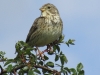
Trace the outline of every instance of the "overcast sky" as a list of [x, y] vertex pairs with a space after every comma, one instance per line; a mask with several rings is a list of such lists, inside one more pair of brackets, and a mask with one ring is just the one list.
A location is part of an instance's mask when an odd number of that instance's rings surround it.
[[38, 17], [39, 17], [41, 12], [40, 12], [39, 8], [46, 3], [51, 3], [55, 5], [58, 9], [61, 17], [63, 21], [63, 27], [64, 25], [63, 33], [65, 36], [65, 40], [71, 39], [75, 39], [75, 45], [68, 48], [67, 46], [63, 44], [61, 45], [61, 49], [66, 56], [67, 56], [68, 62], [67, 66], [71, 68], [72, 67], [74, 67], [75, 68], [78, 63], [82, 62], [83, 66], [84, 64], [85, 75], [100, 75], [100, 36], [100, 0], [40, 0], [42, 1], [38, 0], [0, 0], [0, 50], [5, 51], [6, 53], [6, 57], [10, 58], [14, 58], [15, 54], [15, 43], [21, 40], [25, 41], [26, 37], [31, 26], [34, 20]]

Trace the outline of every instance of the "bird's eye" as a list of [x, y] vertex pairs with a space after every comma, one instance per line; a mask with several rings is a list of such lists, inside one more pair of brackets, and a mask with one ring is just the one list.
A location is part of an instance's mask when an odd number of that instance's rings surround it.
[[49, 9], [52, 7], [48, 6], [48, 10]]

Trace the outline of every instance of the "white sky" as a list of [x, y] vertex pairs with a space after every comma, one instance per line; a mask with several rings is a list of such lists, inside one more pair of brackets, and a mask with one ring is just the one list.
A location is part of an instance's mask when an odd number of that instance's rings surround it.
[[60, 13], [62, 20], [63, 20], [64, 28], [63, 32], [65, 36], [65, 40], [71, 39], [75, 39], [75, 46], [70, 46], [69, 48], [65, 45], [61, 44], [61, 49], [68, 59], [68, 63], [67, 66], [70, 67], [76, 67], [76, 65], [80, 62], [82, 62], [84, 66], [85, 74], [86, 75], [99, 75], [100, 73], [100, 65], [99, 67], [100, 61], [100, 0], [64, 0], [60, 1], [56, 0], [46, 0], [42, 1], [36, 0], [0, 0], [0, 50], [4, 51], [8, 54], [5, 55], [9, 58], [13, 58], [15, 56], [14, 51], [15, 53], [15, 43], [20, 40], [21, 40], [25, 41], [26, 37], [31, 26], [34, 20], [35, 19], [40, 16], [40, 11], [39, 9], [43, 4], [48, 3], [53, 3], [58, 9]]

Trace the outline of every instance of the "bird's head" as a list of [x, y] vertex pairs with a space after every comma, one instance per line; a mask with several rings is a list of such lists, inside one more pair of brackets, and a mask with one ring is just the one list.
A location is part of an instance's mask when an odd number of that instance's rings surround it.
[[41, 17], [45, 17], [53, 15], [51, 16], [59, 16], [59, 14], [58, 9], [52, 4], [48, 3], [44, 5], [40, 8], [41, 12]]

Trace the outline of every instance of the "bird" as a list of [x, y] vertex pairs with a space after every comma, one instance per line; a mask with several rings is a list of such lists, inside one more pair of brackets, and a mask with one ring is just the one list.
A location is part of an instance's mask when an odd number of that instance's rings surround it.
[[60, 39], [58, 38], [62, 35], [63, 27], [63, 23], [58, 10], [55, 5], [51, 4], [52, 3], [49, 3], [45, 4], [40, 8], [41, 14], [38, 18], [36, 18], [31, 27], [27, 36], [26, 41], [27, 44], [32, 47], [42, 47], [47, 45], [53, 42], [58, 39]]

